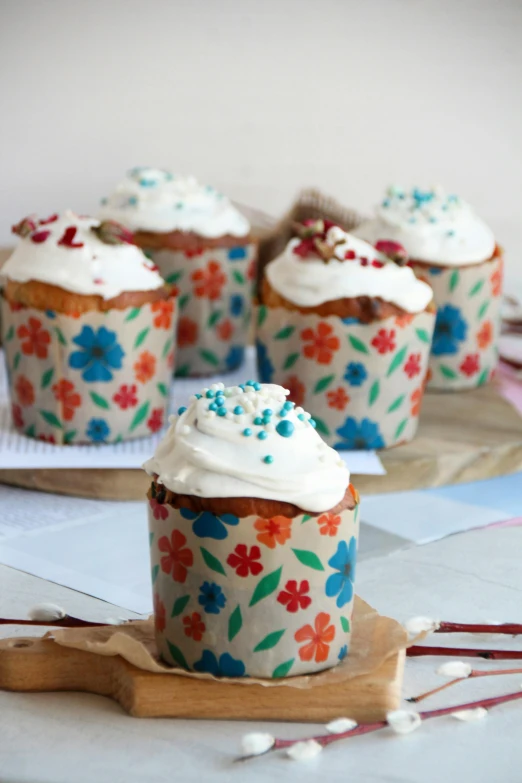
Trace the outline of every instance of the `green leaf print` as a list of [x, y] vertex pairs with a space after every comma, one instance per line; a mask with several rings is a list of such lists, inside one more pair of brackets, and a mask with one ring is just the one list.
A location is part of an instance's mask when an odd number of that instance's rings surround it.
[[181, 312], [184, 308], [185, 308], [190, 298], [190, 294], [184, 294], [184, 295], [180, 297], [178, 301], [178, 305]]
[[168, 354], [172, 347], [173, 342], [173, 338], [169, 338], [166, 342], [163, 349], [162, 354], [162, 358], [165, 358]]
[[199, 547], [204, 561], [208, 568], [216, 572], [226, 576], [225, 570], [220, 560], [211, 553], [203, 547]]
[[151, 573], [152, 581], [153, 585], [154, 585], [157, 579], [159, 572], [159, 566], [157, 563], [152, 569]]
[[145, 401], [136, 412], [129, 429], [132, 431], [138, 427], [143, 421], [146, 417], [150, 406], [150, 401]]
[[55, 327], [55, 332], [59, 341], [61, 345], [66, 346], [67, 342], [60, 328], [59, 327]]
[[142, 345], [142, 344], [145, 340], [150, 330], [150, 327], [146, 327], [138, 334], [134, 343], [134, 349], [136, 349]]
[[404, 401], [406, 395], [404, 394], [396, 398], [387, 409], [387, 413], [391, 413], [396, 410], [401, 406]]
[[281, 629], [283, 630], [276, 631], [269, 634], [257, 644], [253, 651], [256, 652], [264, 651], [272, 648], [276, 646], [282, 637], [285, 633], [286, 629]]
[[277, 589], [280, 581], [282, 570], [282, 565], [280, 568], [268, 574], [259, 581], [255, 588], [249, 604], [250, 607], [254, 605], [269, 595]]
[[355, 508], [354, 513], [354, 524], [356, 523], [358, 518], [360, 506], [360, 503], [358, 503]]
[[485, 300], [487, 301], [483, 302], [478, 311], [477, 316], [478, 320], [481, 320], [485, 315], [488, 309], [490, 304], [490, 300]]
[[477, 281], [470, 290], [468, 296], [470, 298], [474, 296], [480, 292], [483, 287], [485, 280], [483, 279], [478, 281]]
[[272, 674], [272, 678], [281, 678], [287, 676], [291, 669], [294, 663], [295, 659], [296, 658], [292, 658], [281, 664], [277, 666], [274, 670]]
[[152, 544], [154, 539], [154, 532], [149, 532], [149, 548]]
[[283, 328], [278, 332], [274, 335], [274, 339], [280, 340], [285, 339], [286, 339], [292, 335], [295, 330], [295, 326], [293, 326], [289, 325], [289, 326]]
[[159, 392], [162, 396], [167, 397], [168, 395], [168, 389], [165, 383], [160, 382], [158, 383], [157, 384], [157, 388]]
[[188, 363], [181, 366], [176, 369], [176, 376], [179, 377], [186, 377], [189, 375], [190, 371], [190, 366]]
[[233, 270], [232, 275], [236, 283], [240, 284], [238, 285], [243, 285], [245, 282], [245, 278], [243, 274], [238, 270]]
[[344, 632], [347, 633], [350, 631], [350, 624], [349, 620], [345, 616], [341, 616], [340, 621], [341, 621], [341, 625]]
[[409, 420], [408, 418], [404, 418], [399, 424], [395, 433], [394, 438], [396, 440], [401, 436]]
[[427, 344], [429, 344], [430, 340], [430, 336], [427, 330], [418, 328], [420, 329], [415, 329], [417, 337], [423, 342]]
[[352, 335], [349, 335], [348, 338], [351, 345], [356, 351], [366, 354], [369, 354], [369, 351], [366, 345], [359, 339]]
[[11, 325], [4, 339], [5, 342], [8, 342], [12, 340], [14, 336], [15, 332], [14, 327], [15, 326]]
[[484, 384], [488, 380], [489, 372], [489, 368], [485, 368], [481, 373], [477, 381], [477, 385], [479, 386]]
[[182, 614], [190, 599], [190, 595], [184, 595], [175, 600], [171, 613], [171, 617], [176, 617]]
[[267, 307], [265, 305], [261, 305], [258, 310], [257, 319], [257, 325], [260, 326], [262, 325], [266, 318], [268, 311]]
[[452, 273], [449, 280], [449, 292], [453, 292], [457, 286], [459, 282], [460, 276], [459, 270], [457, 269], [452, 272]]
[[221, 319], [222, 315], [222, 311], [216, 311], [212, 313], [208, 319], [207, 324], [207, 328], [209, 329], [213, 328], [220, 319]]
[[214, 366], [219, 366], [219, 359], [216, 354], [209, 350], [205, 349], [200, 349], [199, 353], [202, 359], [208, 363]]
[[13, 365], [13, 369], [16, 371], [20, 362], [21, 358], [21, 354], [18, 352], [17, 352], [14, 358]]
[[283, 368], [285, 370], [287, 370], [291, 368], [295, 363], [298, 359], [300, 355], [297, 351], [296, 353], [289, 354], [284, 363]]
[[330, 431], [326, 424], [320, 419], [318, 418], [319, 417], [313, 416], [313, 418], [316, 424], [316, 429], [318, 433], [324, 436], [328, 436], [330, 435]]
[[457, 378], [458, 374], [458, 373], [451, 368], [445, 365], [439, 365], [439, 370], [444, 377], [449, 379], [453, 379]]
[[93, 391], [89, 391], [89, 394], [94, 404], [99, 407], [107, 410], [111, 407], [109, 402], [102, 396]]
[[318, 556], [314, 552], [307, 550], [296, 549], [292, 549], [292, 550], [297, 558], [302, 564], [315, 570], [321, 571], [325, 570]]
[[77, 434], [77, 430], [73, 430], [65, 433], [63, 439], [65, 444], [69, 444], [73, 441]]
[[407, 353], [408, 346], [406, 345], [397, 352], [391, 362], [387, 372], [387, 377], [389, 377], [402, 363]]
[[369, 394], [369, 406], [372, 406], [379, 396], [380, 392], [380, 384], [377, 379], [372, 385]]
[[125, 318], [125, 322], [128, 322], [135, 319], [140, 313], [141, 308], [137, 307], [135, 307], [130, 310], [128, 314]]
[[178, 647], [167, 640], [169, 650], [172, 657], [179, 666], [183, 668], [188, 670], [188, 665], [182, 652]]
[[58, 418], [53, 412], [41, 410], [39, 412], [43, 419], [49, 424], [54, 427], [62, 429], [62, 424]]
[[303, 517], [301, 524], [303, 524], [308, 521], [312, 518], [312, 516], [307, 514], [304, 514]]
[[29, 426], [25, 432], [25, 435], [29, 437], [35, 437], [36, 433], [36, 429], [34, 424], [33, 424]]
[[332, 382], [335, 378], [335, 374], [331, 374], [333, 375], [325, 376], [318, 380], [314, 388], [313, 393], [317, 394], [325, 390]]
[[183, 275], [183, 271], [178, 271], [170, 273], [168, 276], [165, 277], [165, 282], [169, 284], [174, 284], [178, 282], [181, 278]]
[[231, 642], [233, 638], [237, 635], [241, 628], [243, 623], [241, 611], [239, 604], [234, 610], [230, 616], [228, 626], [228, 641]]
[[43, 373], [41, 381], [41, 388], [43, 389], [50, 385], [52, 378], [54, 374], [54, 368], [50, 368], [45, 372]]

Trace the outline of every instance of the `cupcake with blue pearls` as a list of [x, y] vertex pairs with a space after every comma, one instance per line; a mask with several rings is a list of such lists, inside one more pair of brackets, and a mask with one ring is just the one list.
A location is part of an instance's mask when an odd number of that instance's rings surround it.
[[228, 198], [211, 186], [203, 186], [192, 177], [180, 177], [161, 169], [138, 167], [131, 170], [107, 198], [102, 199], [101, 215], [119, 222], [134, 232], [134, 240], [156, 264], [165, 279], [178, 287], [180, 312], [177, 337], [176, 374], [180, 376], [202, 376], [234, 370], [242, 363], [250, 321], [252, 289], [255, 276], [256, 247], [248, 221]]
[[238, 386], [226, 387], [221, 382], [202, 389], [171, 418], [171, 426], [155, 454], [144, 466], [152, 479], [148, 497], [151, 559], [157, 648], [164, 662], [215, 677], [246, 677], [280, 678], [319, 671], [339, 664], [349, 650], [358, 532], [358, 493], [350, 483], [349, 471], [340, 456], [321, 439], [311, 415], [288, 399], [288, 391], [280, 386], [248, 380]]

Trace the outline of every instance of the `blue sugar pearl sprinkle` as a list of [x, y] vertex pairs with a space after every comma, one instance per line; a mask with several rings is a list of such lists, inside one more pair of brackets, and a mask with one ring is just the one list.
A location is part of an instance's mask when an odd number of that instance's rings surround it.
[[205, 396], [210, 399], [215, 397], [215, 392], [211, 389], [207, 391]]
[[254, 384], [253, 382], [253, 386], [256, 391], [260, 391], [261, 389], [261, 384], [259, 382], [255, 382]]
[[254, 420], [254, 424], [259, 426], [263, 424], [263, 420], [261, 417], [257, 416]]
[[287, 410], [283, 407], [279, 412], [279, 417], [284, 417], [288, 414], [288, 410]]
[[185, 406], [181, 406], [178, 410], [178, 415], [182, 415], [187, 409], [187, 407]]
[[250, 379], [251, 380], [247, 380], [245, 385], [252, 386], [254, 385], [254, 381]]
[[227, 411], [228, 410], [224, 407], [220, 407], [219, 409], [218, 407], [217, 414], [218, 416], [223, 417], [226, 415]]
[[240, 406], [239, 405], [235, 407], [233, 411], [235, 415], [240, 415], [244, 413], [244, 409]]
[[292, 409], [295, 405], [292, 401], [286, 401], [283, 406], [284, 409], [288, 410], [288, 411]]
[[248, 436], [252, 435], [252, 430], [249, 428], [245, 428], [243, 431], [243, 435], [248, 437]]
[[315, 429], [317, 426], [316, 421], [312, 418], [309, 419], [309, 424]]
[[197, 400], [201, 399], [202, 395], [198, 393], [195, 394], [196, 399], [199, 399]]
[[267, 432], [263, 430], [264, 431], [259, 432], [257, 436], [259, 438], [257, 439], [263, 440], [267, 438], [268, 437], [268, 433]]
[[263, 458], [263, 462], [267, 464], [272, 464], [274, 460], [273, 456], [272, 455], [268, 455]]
[[215, 402], [213, 402], [208, 406], [208, 410], [215, 411], [217, 411], [218, 406], [217, 405]]
[[298, 413], [298, 419], [302, 421], [305, 421], [306, 419], [306, 417], [304, 413], [300, 413], [299, 415]]
[[268, 408], [264, 410], [263, 411], [263, 416], [268, 417], [272, 416], [273, 411], [269, 408]]
[[225, 403], [225, 398], [222, 396], [218, 396], [220, 397], [216, 397], [215, 401], [219, 407], [223, 406]]
[[287, 420], [283, 420], [278, 423], [276, 427], [276, 430], [279, 435], [283, 437], [291, 437], [294, 432], [294, 426], [291, 422]]

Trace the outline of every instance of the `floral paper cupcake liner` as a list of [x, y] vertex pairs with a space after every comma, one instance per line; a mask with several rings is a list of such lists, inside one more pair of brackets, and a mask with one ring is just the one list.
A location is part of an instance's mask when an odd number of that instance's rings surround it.
[[163, 300], [137, 307], [104, 312], [92, 311], [76, 316], [11, 304], [2, 297], [2, 326], [14, 426], [22, 434], [57, 444], [108, 443], [146, 436], [161, 429], [165, 422], [173, 363], [176, 308], [175, 299]]
[[179, 308], [180, 312], [177, 341], [176, 375], [182, 377], [207, 375], [235, 370], [242, 363], [251, 319], [251, 304], [255, 271], [256, 245], [249, 244], [218, 248], [209, 248], [193, 251], [158, 250], [147, 252], [157, 265], [166, 282], [175, 284], [179, 291]]
[[427, 371], [430, 345], [435, 321], [435, 314], [427, 311], [412, 315], [407, 314], [365, 324], [353, 318], [325, 317], [259, 305], [257, 309], [257, 324], [256, 335], [260, 381], [267, 383], [277, 383], [290, 390], [290, 399], [310, 412], [323, 439], [337, 450], [377, 449], [389, 447], [411, 440], [416, 433]]
[[437, 308], [437, 316], [429, 365], [429, 389], [450, 391], [475, 388], [487, 382], [491, 377], [498, 360], [498, 339], [500, 332], [500, 314], [503, 264], [502, 257], [498, 256], [494, 260], [475, 265], [459, 267], [430, 267], [412, 262], [412, 267], [416, 275], [432, 287]]
[[329, 512], [313, 517], [304, 513], [291, 519], [280, 515], [267, 520], [256, 516], [240, 518], [231, 514], [196, 513], [186, 509], [175, 509], [152, 496], [149, 501], [149, 525], [156, 636], [159, 653], [166, 663], [193, 671], [210, 673], [216, 676], [278, 678], [313, 672], [334, 666], [349, 652], [358, 532], [358, 507], [335, 514]]

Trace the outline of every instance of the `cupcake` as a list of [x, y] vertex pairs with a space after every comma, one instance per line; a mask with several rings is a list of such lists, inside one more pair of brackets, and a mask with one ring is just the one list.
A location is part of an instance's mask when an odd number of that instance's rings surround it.
[[267, 265], [260, 288], [256, 330], [259, 373], [262, 381], [278, 383], [290, 390], [290, 397], [296, 404], [310, 409], [318, 431], [328, 443], [338, 449], [374, 449], [388, 447], [413, 439], [417, 428], [435, 316], [430, 286], [417, 279], [410, 268], [402, 266], [401, 249], [394, 246], [397, 264], [368, 244], [327, 221], [319, 220], [295, 227], [300, 236], [291, 240], [282, 254]]
[[143, 467], [153, 477], [148, 498], [156, 641], [161, 658], [171, 665], [216, 676], [277, 678], [315, 672], [338, 664], [349, 650], [358, 526], [358, 494], [351, 484], [345, 463], [319, 437], [308, 414], [286, 399], [287, 391], [279, 386], [248, 381], [240, 386], [225, 388], [221, 382], [201, 390], [171, 421], [171, 426], [156, 453]]
[[175, 304], [172, 287], [165, 284], [153, 263], [131, 242], [132, 238], [122, 226], [66, 211], [43, 220], [28, 217], [12, 229], [21, 240], [3, 268], [2, 324], [14, 426], [20, 433], [57, 444], [113, 442], [145, 436], [162, 428], [165, 416], [173, 361]]
[[157, 265], [167, 282], [175, 283], [180, 292], [179, 302], [180, 316], [178, 324], [176, 374], [180, 376], [201, 376], [234, 370], [242, 363], [251, 316], [251, 302], [255, 268], [256, 247], [251, 235], [248, 221], [227, 198], [210, 186], [202, 186], [193, 178], [176, 177], [166, 171], [147, 168], [135, 168], [117, 187], [110, 197], [102, 202], [101, 216], [117, 220], [135, 233], [135, 241]]
[[419, 278], [428, 282], [433, 289], [437, 312], [429, 369], [430, 375], [429, 388], [452, 391], [474, 388], [488, 381], [491, 377], [497, 362], [503, 263], [501, 248], [496, 243], [492, 231], [474, 212], [470, 206], [455, 195], [447, 195], [440, 187], [425, 191], [415, 188], [408, 192], [393, 185], [377, 209], [375, 218], [362, 224], [354, 233], [373, 244], [380, 240], [390, 240], [402, 244], [410, 259], [409, 264]]

